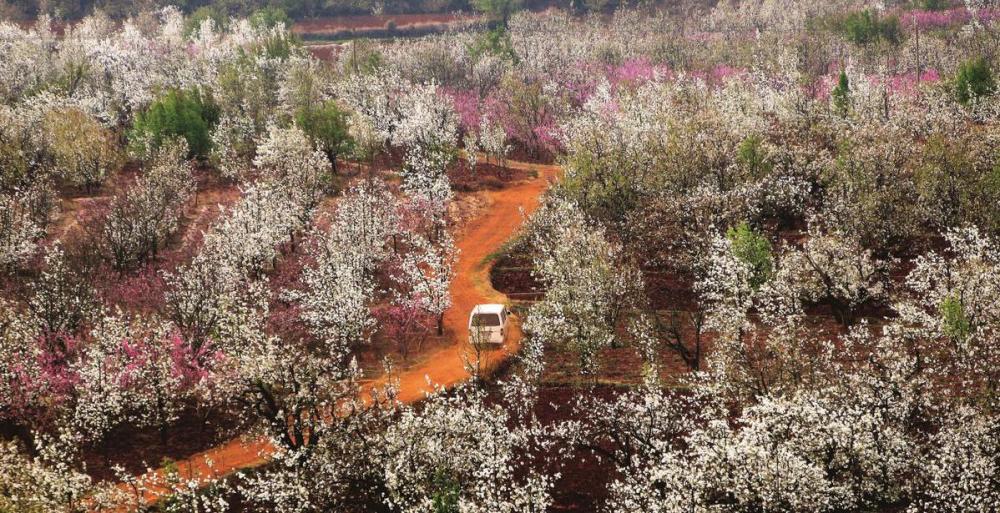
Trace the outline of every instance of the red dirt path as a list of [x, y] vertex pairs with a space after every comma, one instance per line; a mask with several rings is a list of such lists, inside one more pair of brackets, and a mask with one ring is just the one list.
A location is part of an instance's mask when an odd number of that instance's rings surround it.
[[[468, 314], [476, 303], [505, 302], [506, 297], [490, 286], [486, 258], [512, 236], [522, 223], [522, 213], [529, 215], [537, 208], [539, 198], [559, 172], [558, 166], [511, 161], [508, 165], [512, 168], [537, 173], [536, 177], [504, 189], [485, 193], [489, 204], [478, 217], [470, 221], [458, 238], [459, 255], [451, 285], [452, 306], [444, 316], [445, 337], [452, 341], [449, 345], [426, 355], [418, 366], [405, 370], [398, 375], [398, 399], [406, 404], [420, 401], [437, 386], [450, 388], [470, 378], [466, 366], [469, 346], [466, 339]], [[178, 471], [183, 478], [207, 481], [236, 471], [266, 463], [267, 455], [274, 450], [266, 441], [235, 439], [176, 463]], [[494, 369], [520, 348], [520, 326], [514, 325], [504, 346], [488, 355], [482, 365], [486, 372]], [[158, 500], [165, 490], [155, 487], [142, 495], [145, 503], [150, 504]], [[157, 478], [163, 476], [162, 469], [154, 471]], [[118, 485], [122, 490], [129, 490], [125, 485]]]

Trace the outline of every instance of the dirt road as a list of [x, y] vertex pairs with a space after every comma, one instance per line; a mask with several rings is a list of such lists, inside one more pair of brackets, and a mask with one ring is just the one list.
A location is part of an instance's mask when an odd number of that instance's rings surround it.
[[[508, 167], [534, 171], [538, 176], [501, 190], [485, 192], [488, 203], [480, 215], [470, 221], [458, 238], [457, 246], [460, 251], [451, 286], [452, 306], [444, 316], [445, 335], [450, 344], [424, 356], [420, 364], [402, 371], [398, 376], [398, 399], [406, 404], [423, 399], [433, 388], [428, 382], [438, 386], [451, 387], [469, 378], [466, 363], [469, 359], [466, 324], [470, 310], [478, 303], [504, 302], [506, 298], [490, 286], [486, 258], [511, 237], [523, 222], [522, 211], [527, 215], [534, 211], [542, 194], [559, 172], [558, 166], [534, 164], [511, 161]], [[263, 463], [273, 448], [263, 441], [235, 439], [224, 444], [195, 455], [176, 464], [178, 473], [186, 479], [208, 480]], [[487, 355], [483, 367], [487, 370], [495, 368], [519, 349], [521, 333], [518, 327], [514, 325], [504, 347]], [[155, 486], [143, 495], [143, 502], [154, 503], [166, 490]], [[156, 470], [156, 477], [162, 477], [162, 470]]]

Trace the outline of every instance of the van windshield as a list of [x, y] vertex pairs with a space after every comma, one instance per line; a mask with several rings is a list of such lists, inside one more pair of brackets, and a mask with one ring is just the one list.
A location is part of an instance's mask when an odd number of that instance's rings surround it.
[[499, 315], [495, 314], [474, 314], [472, 321], [472, 327], [496, 327], [501, 325]]

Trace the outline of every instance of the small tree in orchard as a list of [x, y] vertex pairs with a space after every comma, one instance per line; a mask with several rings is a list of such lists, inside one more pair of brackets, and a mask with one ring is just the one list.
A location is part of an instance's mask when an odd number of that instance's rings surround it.
[[0, 511], [33, 513], [38, 512], [55, 512], [82, 513], [95, 508], [114, 509], [118, 503], [115, 491], [103, 487], [94, 481], [78, 461], [78, 441], [72, 433], [62, 432], [55, 436], [46, 436], [32, 448], [37, 455], [30, 455], [15, 442], [4, 441], [0, 442], [0, 495]]
[[240, 340], [257, 330], [267, 312], [267, 290], [261, 283], [250, 281], [221, 256], [210, 253], [202, 253], [195, 257], [191, 263], [164, 275], [168, 288], [165, 295], [167, 314], [180, 331], [185, 341], [196, 351], [212, 341], [216, 342], [225, 350], [236, 347]]
[[179, 142], [165, 145], [160, 151], [152, 167], [131, 186], [114, 197], [109, 205], [100, 238], [102, 252], [115, 268], [121, 270], [140, 264], [155, 256], [167, 238], [178, 228], [185, 206], [194, 195], [194, 182], [190, 164], [186, 161], [187, 147], [182, 138]]
[[206, 25], [214, 31], [223, 31], [227, 28], [229, 20], [228, 16], [217, 6], [213, 5], [205, 5], [196, 9], [187, 19], [183, 28], [183, 34], [185, 38], [195, 38], [198, 34]]
[[397, 511], [409, 513], [432, 511], [436, 513], [519, 511], [525, 513], [542, 513], [551, 503], [550, 490], [553, 483], [551, 477], [542, 474], [532, 466], [541, 460], [532, 454], [538, 436], [529, 423], [517, 422], [509, 409], [487, 403], [485, 393], [473, 387], [463, 387], [454, 394], [439, 394], [431, 397], [420, 411], [404, 410], [398, 420], [389, 426], [386, 434], [381, 473], [384, 477], [387, 504]]
[[82, 275], [70, 266], [60, 245], [56, 244], [45, 254], [45, 268], [37, 280], [31, 285], [32, 295], [29, 301], [29, 308], [39, 320], [44, 332], [48, 334], [74, 334], [92, 317], [96, 309], [91, 287]]
[[189, 150], [188, 156], [203, 158], [208, 156], [211, 145], [211, 130], [219, 120], [219, 112], [210, 95], [198, 89], [185, 90], [177, 89], [170, 89], [156, 100], [143, 112], [137, 114], [129, 137], [132, 151], [143, 158], [152, 155], [168, 140], [175, 137], [181, 137], [186, 140]]
[[91, 331], [89, 343], [81, 350], [79, 359], [73, 363], [72, 368], [79, 380], [74, 391], [76, 401], [71, 421], [76, 430], [90, 440], [99, 440], [116, 426], [126, 423], [135, 426], [158, 427], [162, 437], [166, 435], [166, 427], [177, 418], [191, 389], [199, 385], [207, 377], [206, 364], [212, 364], [214, 358], [207, 349], [198, 353], [186, 351], [190, 346], [172, 334], [170, 325], [157, 319], [131, 318], [119, 312], [99, 320]]
[[494, 122], [489, 122], [485, 117], [481, 120], [479, 132], [478, 145], [486, 155], [488, 164], [492, 160], [493, 164], [503, 168], [507, 167], [507, 157], [512, 149], [511, 145], [507, 143], [507, 136], [506, 131], [501, 124]]
[[355, 246], [343, 245], [335, 238], [325, 236], [320, 239], [313, 253], [316, 264], [303, 270], [301, 279], [306, 288], [302, 291], [292, 290], [284, 292], [287, 298], [299, 301], [300, 316], [317, 338], [323, 342], [331, 354], [347, 355], [352, 347], [367, 342], [370, 331], [376, 326], [368, 308], [375, 291], [375, 287], [366, 267], [365, 257]]
[[51, 110], [46, 116], [45, 122], [57, 173], [70, 183], [91, 190], [102, 183], [107, 176], [118, 170], [122, 162], [114, 133], [103, 127], [94, 119], [81, 110], [73, 108]]
[[318, 149], [324, 152], [331, 163], [335, 175], [338, 171], [337, 165], [338, 158], [351, 152], [353, 147], [353, 141], [349, 132], [348, 113], [340, 108], [335, 101], [329, 100], [317, 106], [304, 107], [297, 112], [295, 117], [296, 123], [310, 138]]
[[986, 512], [1000, 504], [1000, 420], [995, 412], [991, 414], [980, 409], [966, 407], [949, 415], [945, 420], [943, 429], [935, 435], [935, 449], [931, 453], [928, 465], [922, 469], [921, 476], [926, 482], [920, 487], [921, 497], [907, 510], [913, 513], [934, 512], [958, 513], [967, 511]]
[[451, 200], [451, 191], [446, 172], [448, 167], [457, 157], [456, 147], [458, 120], [451, 103], [442, 101], [438, 94], [437, 85], [414, 87], [402, 100], [399, 127], [393, 134], [393, 143], [407, 147], [402, 173], [404, 190], [412, 196], [423, 201], [444, 205]]
[[259, 8], [252, 13], [248, 19], [251, 25], [258, 30], [266, 30], [271, 29], [277, 26], [282, 26], [286, 28], [290, 28], [292, 23], [291, 19], [282, 7], [270, 6], [271, 5]]
[[805, 305], [811, 303], [827, 304], [831, 307], [838, 320], [846, 325], [853, 322], [856, 309], [866, 303], [884, 301], [887, 297], [888, 263], [876, 257], [871, 250], [863, 248], [856, 237], [836, 230], [822, 231], [814, 224], [809, 231], [809, 237], [800, 249], [788, 249], [778, 259], [773, 282], [766, 293], [770, 295], [772, 303], [780, 310], [788, 312], [801, 312]]
[[250, 171], [252, 167], [252, 162], [256, 152], [256, 128], [253, 120], [247, 115], [223, 113], [211, 135], [212, 149], [211, 154], [212, 162], [224, 178], [238, 180], [244, 178]]
[[258, 146], [254, 163], [263, 173], [271, 187], [282, 191], [293, 204], [298, 222], [297, 227], [304, 226], [312, 216], [329, 188], [331, 176], [331, 167], [322, 151], [313, 148], [306, 134], [299, 128], [282, 129], [272, 126], [269, 130], [267, 136]]
[[973, 99], [990, 95], [995, 91], [996, 87], [991, 68], [984, 58], [980, 57], [965, 62], [960, 65], [954, 81], [954, 90], [956, 99], [964, 105], [969, 104]]

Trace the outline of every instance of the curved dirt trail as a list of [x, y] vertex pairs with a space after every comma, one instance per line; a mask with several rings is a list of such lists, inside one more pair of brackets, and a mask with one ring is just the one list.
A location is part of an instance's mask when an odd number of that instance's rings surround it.
[[[483, 212], [469, 222], [457, 239], [458, 257], [451, 284], [452, 306], [444, 315], [445, 338], [449, 345], [423, 355], [420, 363], [398, 372], [398, 400], [404, 403], [419, 401], [436, 386], [450, 388], [468, 379], [467, 363], [472, 355], [468, 352], [467, 325], [469, 312], [476, 304], [504, 302], [506, 297], [492, 288], [489, 281], [486, 258], [512, 237], [523, 221], [522, 210], [527, 216], [537, 208], [539, 199], [560, 171], [559, 166], [510, 161], [507, 167], [535, 172], [537, 176], [501, 190], [485, 192], [488, 203]], [[177, 472], [182, 478], [206, 481], [243, 469], [263, 464], [273, 447], [263, 440], [248, 440], [237, 438], [176, 463]], [[503, 347], [485, 354], [480, 365], [484, 372], [492, 371], [520, 348], [521, 329], [515, 322]], [[151, 484], [148, 491], [142, 493], [142, 501], [149, 505], [156, 502], [168, 489]], [[158, 483], [163, 475], [162, 468], [143, 478]], [[124, 483], [120, 488], [132, 492]]]

